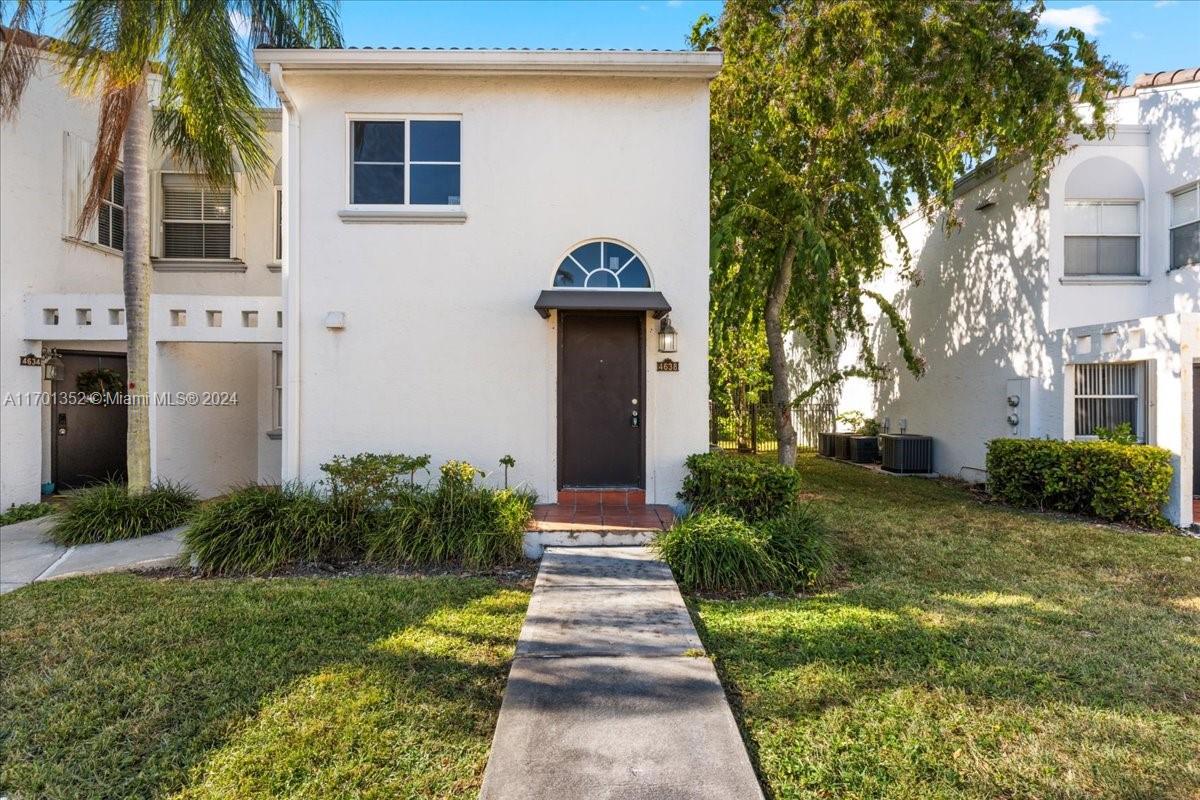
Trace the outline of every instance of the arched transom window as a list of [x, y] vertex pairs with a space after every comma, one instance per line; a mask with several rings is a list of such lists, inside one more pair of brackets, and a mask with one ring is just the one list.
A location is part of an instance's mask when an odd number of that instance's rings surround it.
[[554, 286], [562, 288], [631, 289], [643, 289], [650, 288], [649, 274], [641, 258], [626, 246], [607, 240], [587, 242], [576, 248], [563, 259], [554, 277]]

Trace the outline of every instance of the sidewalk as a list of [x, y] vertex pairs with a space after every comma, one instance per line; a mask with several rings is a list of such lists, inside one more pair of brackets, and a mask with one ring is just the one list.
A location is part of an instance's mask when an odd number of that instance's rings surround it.
[[545, 551], [507, 685], [482, 788], [481, 800], [570, 800], [586, 798], [687, 798], [721, 800], [760, 800], [763, 796], [713, 665], [706, 656], [669, 569], [642, 547], [551, 548]]
[[82, 545], [68, 548], [57, 545], [48, 538], [51, 523], [49, 516], [38, 519], [0, 527], [0, 595], [35, 582], [76, 575], [167, 566], [177, 562], [182, 552], [182, 526], [148, 536], [108, 543]]

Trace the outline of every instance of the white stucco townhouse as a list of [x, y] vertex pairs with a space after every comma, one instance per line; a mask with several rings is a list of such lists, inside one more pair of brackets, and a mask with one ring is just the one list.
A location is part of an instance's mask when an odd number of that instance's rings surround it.
[[259, 49], [255, 57], [283, 102], [284, 328], [283, 478], [318, 479], [320, 464], [332, 455], [370, 450], [432, 454], [435, 464], [458, 457], [494, 474], [503, 455], [517, 459], [509, 479], [532, 487], [546, 500], [578, 488], [619, 490], [653, 503], [672, 503], [682, 480], [684, 457], [707, 447], [708, 163], [708, 81], [720, 70], [721, 54], [688, 52], [360, 49], [305, 51]]
[[[842, 389], [840, 408], [864, 411], [898, 430], [934, 436], [935, 470], [943, 475], [983, 480], [987, 440], [1000, 437], [1088, 438], [1099, 428], [1129, 422], [1140, 439], [1172, 451], [1175, 476], [1166, 515], [1184, 527], [1195, 522], [1194, 495], [1200, 495], [1200, 471], [1197, 467], [1200, 376], [1200, 68], [1144, 75], [1108, 101], [1113, 130], [1103, 141], [1079, 142], [1054, 168], [1047, 187], [1035, 203], [1028, 200], [1028, 172], [1019, 165], [1000, 175], [991, 165], [962, 180], [957, 194], [963, 226], [947, 235], [939, 218], [932, 226], [915, 214], [903, 227], [922, 281], [916, 286], [891, 269], [877, 287], [898, 304], [929, 367], [920, 381], [900, 369], [880, 384], [854, 379]], [[884, 363], [901, 364], [894, 336], [885, 322], [877, 322], [867, 343]]]
[[[38, 50], [41, 62], [15, 119], [0, 126], [0, 508], [38, 500], [42, 487], [68, 489], [125, 473], [125, 406], [80, 402], [74, 395], [103, 369], [124, 377], [125, 343], [121, 250], [124, 236], [123, 181], [119, 172], [97, 219], [80, 239], [73, 235], [96, 133], [98, 103], [67, 92], [43, 41], [25, 35], [22, 45]], [[150, 408], [153, 476], [187, 483], [204, 495], [214, 495], [241, 481], [277, 481], [280, 473], [281, 339], [279, 187], [270, 180], [255, 187], [241, 175], [234, 186], [213, 188], [178, 167], [163, 152], [152, 154], [151, 193], [153, 268], [151, 390], [158, 396]], [[278, 111], [266, 110], [272, 148], [280, 142]]]

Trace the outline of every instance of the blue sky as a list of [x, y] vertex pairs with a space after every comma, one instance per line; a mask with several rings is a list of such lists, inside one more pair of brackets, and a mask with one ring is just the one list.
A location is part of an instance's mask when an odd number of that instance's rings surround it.
[[[389, 2], [380, 0], [346, 0], [341, 7], [346, 43], [359, 46], [643, 48], [674, 49], [686, 47], [686, 37], [694, 21], [704, 12], [719, 17], [721, 2], [712, 0], [612, 0], [592, 2]], [[1131, 77], [1143, 72], [1200, 65], [1200, 0], [1092, 0], [1088, 2], [1051, 0], [1045, 20], [1051, 23], [1074, 24], [1099, 40], [1102, 50], [1128, 67]]]
[[[644, 48], [677, 49], [686, 47], [686, 38], [694, 21], [703, 13], [720, 16], [720, 0], [524, 0], [517, 2], [454, 0], [431, 1], [344, 0], [341, 10], [346, 43], [355, 46]], [[1132, 78], [1140, 73], [1200, 65], [1200, 0], [1049, 0], [1043, 21], [1050, 27], [1073, 24], [1099, 40], [1102, 50], [1126, 66]], [[52, 3], [48, 29], [55, 29], [56, 3]]]

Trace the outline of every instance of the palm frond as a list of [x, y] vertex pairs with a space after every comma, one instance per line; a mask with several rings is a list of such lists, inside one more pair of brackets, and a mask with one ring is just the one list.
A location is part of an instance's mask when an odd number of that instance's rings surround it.
[[193, 0], [176, 6], [173, 32], [165, 52], [166, 73], [154, 125], [154, 136], [191, 169], [206, 176], [214, 184], [230, 185], [240, 167], [255, 181], [266, 177], [272, 167], [260, 118], [258, 104], [249, 79], [252, 67], [241, 50], [227, 4], [218, 0]]
[[99, 117], [97, 125], [97, 140], [89, 170], [88, 186], [79, 216], [75, 223], [74, 236], [81, 238], [88, 225], [98, 212], [112, 182], [118, 165], [121, 161], [124, 136], [134, 102], [147, 102], [141, 83], [125, 83], [109, 80], [105, 85], [101, 96]]
[[23, 93], [39, 62], [39, 53], [42, 43], [37, 35], [44, 17], [45, 5], [43, 0], [14, 0], [12, 15], [5, 14], [10, 2], [0, 2], [0, 21], [7, 19], [0, 31], [0, 42], [4, 46], [0, 56], [0, 122], [8, 121], [15, 116]]

